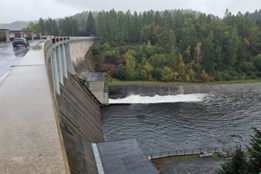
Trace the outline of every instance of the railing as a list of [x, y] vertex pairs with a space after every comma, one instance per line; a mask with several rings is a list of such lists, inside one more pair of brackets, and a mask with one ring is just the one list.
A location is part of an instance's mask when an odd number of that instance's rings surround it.
[[208, 148], [204, 148], [188, 149], [176, 150], [161, 152], [153, 153], [148, 155], [149, 158], [152, 159], [167, 158], [165, 157], [181, 156], [188, 155], [199, 154], [203, 152], [211, 152], [215, 153], [224, 152], [231, 152], [235, 151], [235, 150], [240, 148], [241, 150], [241, 146], [236, 146], [227, 148], [223, 147], [218, 147]]
[[50, 40], [48, 40], [45, 44], [44, 50], [45, 52], [45, 60], [47, 68], [47, 69], [51, 68], [53, 82], [54, 90], [55, 91], [59, 94], [60, 94], [60, 86], [58, 85], [62, 84], [63, 86], [63, 78], [66, 77], [67, 79], [67, 72], [70, 72], [71, 74], [75, 74], [75, 72], [72, 64], [70, 59], [70, 55], [69, 42], [70, 38], [66, 37], [63, 38], [61, 37], [57, 38], [54, 38]]
[[78, 42], [84, 40], [92, 40], [96, 38], [94, 38], [88, 37], [90, 38], [82, 37], [55, 37], [45, 42], [44, 50], [45, 54], [45, 59], [46, 65], [48, 70], [51, 71], [52, 78], [54, 91], [60, 94], [60, 86], [58, 85], [62, 84], [63, 86], [63, 79], [64, 77], [68, 78], [68, 72], [71, 74], [75, 75], [76, 73], [73, 64], [71, 60], [70, 45], [70, 43], [74, 42]]

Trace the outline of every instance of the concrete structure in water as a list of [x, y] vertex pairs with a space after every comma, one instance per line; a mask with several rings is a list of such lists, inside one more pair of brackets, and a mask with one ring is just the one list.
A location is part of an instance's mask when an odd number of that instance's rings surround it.
[[105, 73], [98, 72], [88, 72], [87, 74], [86, 85], [92, 92], [99, 101], [103, 104], [108, 105], [108, 92], [105, 92]]
[[[0, 98], [5, 100], [0, 100], [0, 118], [4, 124], [0, 124], [0, 167], [0, 174], [32, 174], [43, 173], [58, 174], [76, 173], [99, 174], [103, 172], [99, 170], [102, 165], [106, 165], [106, 160], [98, 157], [100, 152], [99, 148], [107, 145], [98, 143], [104, 143], [100, 111], [99, 107], [101, 103], [85, 85], [80, 81], [75, 72], [74, 67], [78, 60], [83, 58], [92, 44], [95, 38], [55, 38], [40, 45], [42, 49], [31, 49], [19, 64], [15, 65], [13, 69], [6, 79], [0, 81]], [[128, 166], [122, 166], [125, 158], [135, 160], [134, 154], [131, 153], [123, 159], [119, 158], [119, 162], [115, 163], [115, 168], [121, 167], [123, 169]], [[150, 169], [143, 168], [142, 173], [148, 173], [153, 174], [157, 172], [148, 160], [147, 163]], [[137, 163], [133, 163], [129, 168], [136, 167]], [[144, 161], [147, 158], [143, 156]], [[106, 152], [103, 151], [106, 157]]]

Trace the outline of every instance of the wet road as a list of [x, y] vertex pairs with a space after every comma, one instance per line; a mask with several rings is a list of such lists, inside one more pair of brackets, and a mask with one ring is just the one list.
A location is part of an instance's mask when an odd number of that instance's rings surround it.
[[[44, 58], [43, 44], [31, 49], [29, 52], [19, 50], [15, 53], [9, 45], [1, 46], [1, 65], [8, 71], [10, 65], [19, 61], [11, 70], [7, 78], [4, 78], [0, 83], [0, 118], [1, 122], [0, 129], [0, 174], [29, 174], [44, 173], [65, 174], [67, 170], [65, 168], [66, 166], [59, 140], [59, 137], [55, 120], [54, 110], [48, 80]], [[16, 57], [16, 55], [22, 56], [26, 53], [25, 57]], [[2, 73], [6, 72], [1, 67]]]
[[[25, 56], [25, 55], [29, 50], [28, 48], [26, 51], [26, 49], [22, 47], [14, 50], [11, 43], [6, 43], [8, 44], [0, 44], [0, 81], [10, 70], [12, 65], [14, 65], [18, 63], [21, 59], [21, 58]], [[40, 41], [30, 41], [30, 44], [31, 46], [34, 45]]]

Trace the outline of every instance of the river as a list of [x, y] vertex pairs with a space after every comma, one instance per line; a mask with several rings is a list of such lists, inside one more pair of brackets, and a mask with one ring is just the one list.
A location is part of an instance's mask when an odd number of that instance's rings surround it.
[[162, 97], [158, 96], [151, 97], [131, 96], [123, 100], [122, 99], [110, 100], [110, 102], [118, 105], [111, 105], [102, 109], [102, 122], [106, 141], [113, 141], [132, 138], [136, 138], [141, 147], [146, 154], [184, 149], [188, 149], [218, 147], [230, 147], [240, 145], [244, 147], [248, 143], [253, 132], [252, 127], [261, 128], [261, 93], [257, 92], [238, 92], [236, 93], [197, 94], [169, 96]]

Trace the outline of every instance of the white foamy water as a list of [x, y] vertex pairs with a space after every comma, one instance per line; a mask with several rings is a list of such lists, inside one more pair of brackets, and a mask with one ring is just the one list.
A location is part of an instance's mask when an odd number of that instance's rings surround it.
[[185, 102], [198, 102], [203, 101], [207, 94], [181, 94], [177, 95], [173, 95], [161, 96], [157, 95], [153, 96], [152, 97], [148, 96], [132, 95], [125, 98], [117, 99], [109, 99], [109, 103], [112, 104], [140, 104], [159, 103], [166, 103]]

